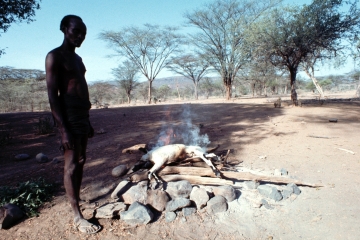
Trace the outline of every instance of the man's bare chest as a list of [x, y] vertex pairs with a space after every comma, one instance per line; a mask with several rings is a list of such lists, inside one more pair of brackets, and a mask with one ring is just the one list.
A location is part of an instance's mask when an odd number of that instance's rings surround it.
[[62, 66], [63, 70], [62, 72], [65, 76], [84, 77], [84, 75], [86, 71], [86, 69], [83, 63], [81, 58], [76, 55], [63, 55], [62, 58]]

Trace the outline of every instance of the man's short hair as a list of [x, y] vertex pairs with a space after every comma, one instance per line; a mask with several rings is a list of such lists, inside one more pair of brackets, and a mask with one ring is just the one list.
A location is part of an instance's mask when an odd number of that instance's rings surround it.
[[73, 15], [66, 15], [61, 21], [60, 25], [60, 29], [63, 33], [64, 31], [64, 29], [66, 26], [67, 28], [71, 19], [77, 19], [81, 21], [82, 22], [83, 22], [81, 18], [79, 16]]

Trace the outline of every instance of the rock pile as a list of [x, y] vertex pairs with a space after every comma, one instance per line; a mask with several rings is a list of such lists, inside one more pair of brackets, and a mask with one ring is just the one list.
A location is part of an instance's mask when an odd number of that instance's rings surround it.
[[227, 211], [228, 203], [236, 199], [236, 190], [231, 186], [223, 186], [208, 188], [197, 186], [192, 186], [187, 180], [166, 183], [165, 190], [155, 189], [147, 189], [147, 181], [143, 181], [135, 184], [125, 180], [119, 183], [118, 186], [111, 195], [113, 200], [119, 202], [108, 203], [98, 208], [95, 215], [96, 218], [109, 218], [118, 217], [126, 223], [130, 225], [139, 224], [147, 224], [153, 219], [154, 213], [165, 211], [165, 220], [168, 222], [174, 221], [179, 214], [186, 217], [191, 215], [202, 209], [210, 214]]
[[[117, 186], [111, 195], [113, 203], [108, 203], [98, 208], [95, 215], [96, 218], [112, 218], [117, 217], [126, 223], [131, 225], [138, 224], [146, 224], [152, 221], [154, 214], [164, 212], [165, 221], [170, 222], [174, 221], [179, 215], [183, 216], [182, 220], [186, 220], [184, 217], [190, 216], [198, 211], [210, 214], [214, 214], [227, 211], [229, 202], [236, 200], [242, 194], [239, 190], [234, 188], [234, 186], [245, 191], [250, 191], [257, 194], [256, 207], [263, 207], [267, 209], [273, 209], [270, 203], [285, 200], [289, 198], [295, 199], [301, 192], [297, 185], [293, 183], [285, 185], [261, 184], [256, 181], [239, 181], [240, 184], [211, 187], [200, 185], [192, 185], [188, 180], [183, 180], [164, 183], [163, 186], [164, 190], [160, 189], [149, 189], [147, 180], [135, 183], [128, 180], [122, 180]], [[113, 169], [112, 175], [123, 175], [125, 167], [123, 164]], [[276, 169], [274, 175], [282, 176], [289, 173], [284, 169]], [[115, 170], [119, 170], [118, 174], [114, 174]]]

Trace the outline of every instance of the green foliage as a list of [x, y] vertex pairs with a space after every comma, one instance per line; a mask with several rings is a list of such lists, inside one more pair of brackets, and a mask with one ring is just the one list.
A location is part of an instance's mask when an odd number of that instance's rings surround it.
[[[0, 33], [2, 32], [6, 32], [10, 26], [13, 22], [17, 23], [20, 22], [25, 21], [28, 23], [32, 22], [35, 15], [35, 10], [40, 9], [39, 1], [37, 0], [11, 0], [13, 1], [5, 0], [0, 0], [1, 11], [0, 12]], [[0, 56], [4, 53], [4, 49], [0, 49]]]
[[313, 82], [312, 81], [308, 81], [305, 86], [305, 89], [312, 91], [315, 91], [316, 88]]
[[36, 129], [37, 134], [41, 135], [48, 134], [52, 132], [53, 132], [53, 125], [50, 117], [41, 117], [40, 116], [39, 121], [34, 127], [35, 131]]
[[333, 81], [332, 83], [331, 79], [323, 79], [325, 80], [321, 80], [319, 83], [319, 85], [323, 88], [327, 90], [330, 90], [332, 85], [333, 85]]
[[165, 100], [170, 96], [171, 92], [171, 88], [167, 85], [163, 85], [159, 87], [156, 92], [157, 97], [163, 100]]
[[38, 210], [44, 203], [52, 198], [53, 194], [54, 185], [45, 182], [43, 178], [38, 178], [40, 179], [25, 182], [18, 184], [18, 186], [14, 188], [7, 186], [0, 186], [0, 205], [5, 205], [3, 204], [10, 203], [15, 204], [21, 208], [29, 217], [33, 217], [39, 214]]

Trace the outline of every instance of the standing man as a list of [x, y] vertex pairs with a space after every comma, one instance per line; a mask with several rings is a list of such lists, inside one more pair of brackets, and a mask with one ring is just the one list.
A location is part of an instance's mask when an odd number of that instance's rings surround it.
[[86, 160], [86, 150], [88, 138], [93, 137], [94, 131], [89, 121], [89, 110], [91, 106], [87, 84], [85, 78], [86, 69], [80, 56], [75, 53], [75, 48], [80, 47], [85, 38], [87, 29], [81, 18], [74, 15], [67, 15], [61, 20], [60, 29], [64, 34], [64, 39], [62, 45], [49, 52], [46, 57], [46, 80], [50, 105], [53, 117], [61, 135], [61, 146], [64, 151], [64, 186], [74, 214], [74, 225], [79, 231], [90, 234], [98, 232], [102, 227], [93, 224], [84, 219], [79, 207], [79, 198], [83, 172], [83, 167]]

